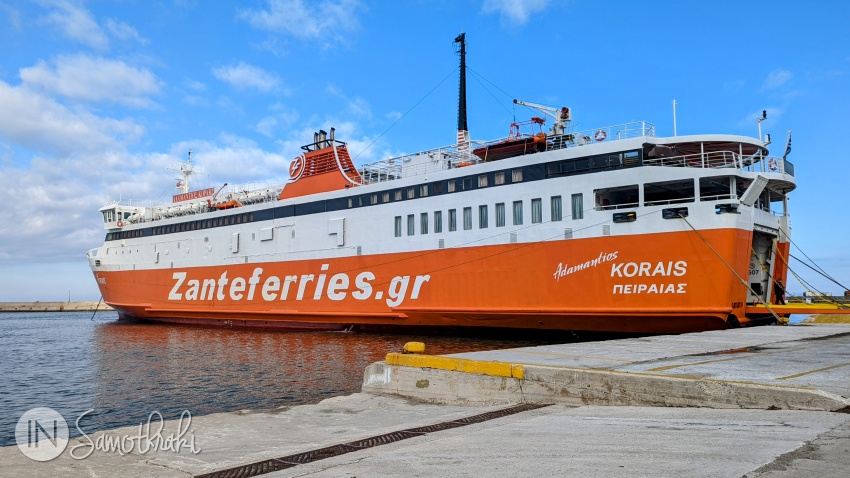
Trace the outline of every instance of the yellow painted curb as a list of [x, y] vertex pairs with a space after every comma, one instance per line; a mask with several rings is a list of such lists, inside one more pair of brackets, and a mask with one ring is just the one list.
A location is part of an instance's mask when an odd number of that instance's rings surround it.
[[850, 324], [850, 314], [846, 315], [831, 314], [829, 315], [813, 315], [803, 320], [802, 323], [819, 324]]
[[495, 361], [482, 361], [458, 358], [413, 354], [388, 353], [386, 357], [386, 364], [393, 365], [435, 369], [504, 377], [523, 379], [524, 374], [522, 365], [516, 365], [508, 363]]

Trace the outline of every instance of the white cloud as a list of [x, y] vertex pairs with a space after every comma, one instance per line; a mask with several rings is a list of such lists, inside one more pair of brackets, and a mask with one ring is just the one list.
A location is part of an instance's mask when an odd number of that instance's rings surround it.
[[260, 68], [241, 62], [237, 65], [222, 67], [213, 69], [213, 75], [217, 78], [239, 89], [253, 88], [262, 91], [270, 91], [276, 88], [280, 85], [280, 80], [274, 75]]
[[111, 19], [107, 19], [107, 28], [113, 36], [121, 40], [134, 40], [143, 45], [147, 45], [148, 40], [140, 36], [137, 30], [128, 24]]
[[336, 42], [344, 42], [346, 33], [357, 30], [359, 26], [356, 13], [361, 7], [359, 0], [348, 0], [312, 2], [308, 5], [302, 0], [268, 0], [268, 9], [244, 10], [238, 16], [245, 20], [253, 27], [302, 39], [317, 39], [323, 42], [323, 46], [327, 47]]
[[138, 140], [144, 132], [143, 128], [130, 119], [121, 120], [105, 117], [98, 117], [83, 109], [70, 109], [54, 100], [23, 86], [13, 87], [0, 80], [0, 102], [3, 106], [0, 110], [0, 138], [39, 152], [57, 152], [67, 155], [77, 152], [88, 152], [118, 148], [125, 142]]
[[762, 90], [774, 89], [784, 85], [790, 81], [793, 75], [789, 70], [777, 69], [770, 72], [765, 79], [761, 87]]
[[94, 48], [101, 49], [106, 49], [108, 46], [108, 39], [89, 11], [82, 7], [66, 0], [59, 0], [49, 3], [54, 9], [42, 19], [47, 23], [57, 26], [67, 37]]
[[9, 22], [15, 30], [21, 30], [21, 21], [20, 12], [16, 9], [8, 5], [4, 2], [0, 2], [0, 11], [4, 11], [8, 14], [8, 18]]
[[502, 20], [507, 23], [521, 25], [526, 23], [531, 15], [542, 11], [548, 6], [549, 0], [524, 0], [520, 1], [514, 0], [485, 0], [482, 7], [482, 13], [487, 14], [498, 14], [502, 16]]
[[38, 88], [44, 91], [78, 101], [91, 102], [107, 101], [137, 107], [151, 107], [153, 103], [149, 96], [159, 93], [162, 84], [149, 70], [132, 66], [123, 62], [81, 55], [58, 57], [53, 68], [43, 61], [38, 62], [35, 66], [21, 69], [20, 76], [27, 86]]

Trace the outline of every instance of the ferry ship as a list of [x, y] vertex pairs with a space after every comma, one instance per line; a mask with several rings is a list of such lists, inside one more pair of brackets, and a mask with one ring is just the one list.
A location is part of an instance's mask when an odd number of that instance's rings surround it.
[[[659, 137], [653, 124], [642, 121], [575, 131], [570, 110], [514, 100], [542, 112], [525, 125], [513, 123], [510, 136], [493, 141], [470, 141], [466, 121], [464, 35], [457, 38], [461, 55], [458, 136], [455, 144], [356, 167], [346, 144], [335, 137], [335, 130], [317, 132], [289, 168], [289, 181], [279, 187], [190, 190], [191, 156], [183, 168], [181, 191], [168, 205], [142, 206], [111, 202], [100, 209], [107, 234], [103, 245], [86, 253], [105, 302], [125, 317], [173, 323], [338, 330], [417, 327], [476, 327], [648, 333], [676, 333], [717, 329], [780, 319], [795, 311], [773, 305], [775, 280], [786, 280], [790, 237], [788, 195], [796, 186], [793, 165], [784, 157], [771, 157], [763, 139], [724, 134]], [[522, 126], [541, 127], [538, 133], [519, 131]]]

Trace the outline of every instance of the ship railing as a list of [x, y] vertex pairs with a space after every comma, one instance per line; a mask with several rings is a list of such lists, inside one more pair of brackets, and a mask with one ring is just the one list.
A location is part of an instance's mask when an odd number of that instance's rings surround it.
[[386, 159], [362, 165], [358, 170], [365, 184], [377, 183], [396, 180], [405, 177], [424, 175], [431, 172], [467, 166], [479, 163], [483, 161], [472, 153], [473, 149], [489, 142], [477, 141], [471, 141], [467, 144], [446, 146], [425, 151]]
[[639, 137], [655, 137], [655, 128], [654, 124], [644, 121], [639, 121], [615, 125], [567, 133], [563, 135], [552, 136], [546, 137], [550, 143], [548, 149], [553, 150], [598, 143], [608, 142]]
[[627, 209], [631, 209], [636, 208], [640, 206], [639, 202], [631, 202], [629, 203], [605, 204], [600, 204], [595, 207], [596, 210], [608, 210]]
[[[452, 145], [364, 164], [358, 170], [365, 184], [390, 181], [406, 177], [423, 175], [436, 171], [468, 166], [484, 162], [481, 158], [473, 154], [473, 150], [479, 147], [496, 145], [505, 141], [518, 139], [514, 137], [502, 137], [497, 139], [484, 141], [471, 141], [466, 144]], [[552, 136], [547, 136], [547, 150], [554, 150], [638, 137], [655, 137], [655, 125], [645, 121], [638, 121]]]
[[655, 158], [646, 158], [642, 161], [644, 166], [685, 167], [711, 169], [734, 168], [749, 172], [782, 173], [794, 176], [793, 164], [783, 158], [756, 156], [743, 156], [737, 153], [729, 151], [712, 151], [714, 152], [701, 153]]
[[741, 156], [736, 153], [728, 151], [715, 151], [713, 152], [703, 153], [644, 159], [643, 164], [647, 166], [682, 167], [705, 168], [742, 168], [742, 163]]

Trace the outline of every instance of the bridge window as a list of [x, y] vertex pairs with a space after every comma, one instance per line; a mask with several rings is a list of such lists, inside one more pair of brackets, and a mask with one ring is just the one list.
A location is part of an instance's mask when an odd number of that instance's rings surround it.
[[456, 209], [449, 209], [448, 212], [449, 227], [449, 231], [452, 232], [457, 230], [457, 220]]
[[472, 230], [472, 211], [471, 207], [464, 207], [463, 210], [463, 226], [464, 230]]
[[513, 201], [513, 225], [522, 225], [523, 221], [523, 208], [522, 201]]
[[483, 229], [488, 227], [488, 205], [479, 205], [479, 229]]
[[442, 231], [442, 211], [434, 211], [434, 233], [441, 233]]
[[411, 236], [415, 234], [415, 221], [414, 216], [415, 215], [411, 214], [407, 216], [407, 236]]
[[395, 217], [394, 226], [394, 236], [397, 237], [401, 237], [402, 235], [402, 218], [401, 216], [397, 216]]

